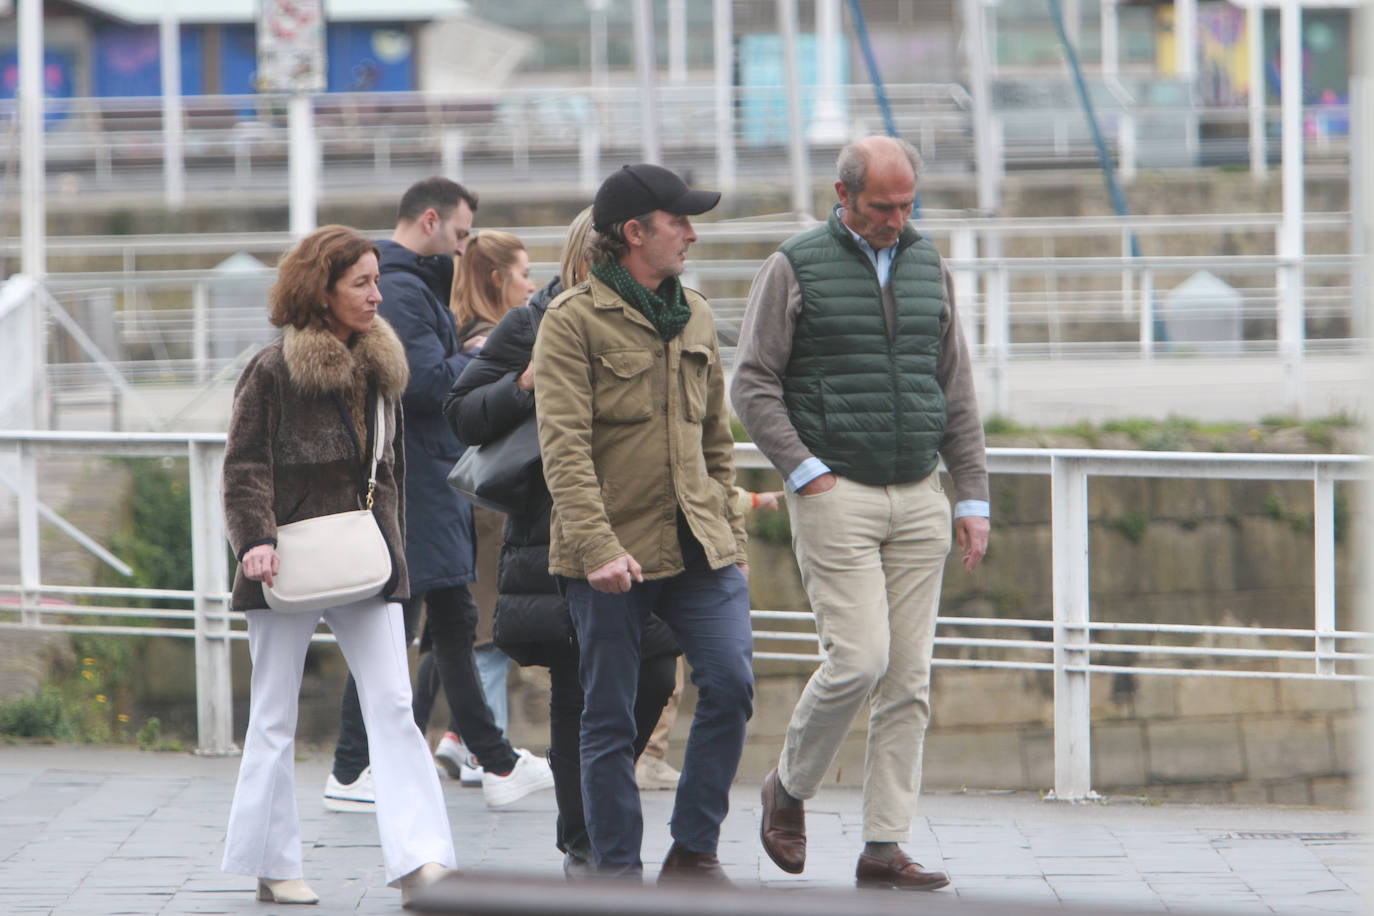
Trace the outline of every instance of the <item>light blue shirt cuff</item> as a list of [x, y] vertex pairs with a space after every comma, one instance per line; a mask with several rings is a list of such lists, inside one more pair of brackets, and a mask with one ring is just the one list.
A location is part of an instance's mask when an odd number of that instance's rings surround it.
[[818, 458], [812, 457], [807, 459], [795, 469], [786, 481], [787, 487], [791, 492], [795, 492], [812, 480], [826, 473], [830, 473], [830, 469]]
[[956, 503], [954, 510], [954, 518], [966, 517], [968, 516], [990, 518], [990, 505], [988, 500], [961, 500]]

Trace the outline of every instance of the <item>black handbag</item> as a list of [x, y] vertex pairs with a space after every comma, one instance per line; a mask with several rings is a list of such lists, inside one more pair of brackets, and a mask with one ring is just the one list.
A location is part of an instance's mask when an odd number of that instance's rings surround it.
[[468, 448], [450, 472], [447, 479], [450, 486], [477, 506], [501, 513], [525, 513], [542, 485], [542, 468], [535, 415], [531, 413], [525, 420], [508, 432], [488, 443]]

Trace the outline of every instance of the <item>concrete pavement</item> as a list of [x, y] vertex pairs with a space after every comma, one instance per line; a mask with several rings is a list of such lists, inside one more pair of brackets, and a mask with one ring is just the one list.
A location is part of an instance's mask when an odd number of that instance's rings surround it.
[[[1007, 914], [1040, 907], [1085, 912], [1167, 912], [1243, 914], [1363, 913], [1371, 909], [1360, 893], [1371, 853], [1361, 814], [1312, 808], [1163, 805], [1129, 801], [1082, 805], [1050, 805], [1029, 794], [937, 793], [924, 796], [907, 849], [927, 866], [949, 870], [953, 883], [945, 890], [911, 897], [911, 910], [976, 910], [1002, 903]], [[282, 908], [253, 901], [253, 878], [221, 874], [218, 865], [238, 761], [101, 746], [0, 745], [0, 913], [100, 914], [270, 913]], [[809, 855], [806, 873], [793, 877], [776, 869], [758, 847], [758, 774], [746, 773], [732, 795], [732, 811], [723, 828], [720, 859], [739, 887], [848, 893], [861, 840], [860, 795], [853, 789], [828, 789], [808, 806]], [[323, 897], [315, 913], [398, 913], [400, 893], [385, 886], [374, 819], [367, 815], [328, 813], [319, 804], [329, 758], [318, 750], [300, 749], [296, 771], [307, 880]], [[562, 859], [553, 846], [554, 800], [549, 791], [497, 812], [486, 809], [480, 792], [445, 780], [445, 792], [461, 870], [477, 876], [511, 874], [558, 879]], [[672, 792], [646, 792], [644, 856], [648, 880], [667, 851]]]

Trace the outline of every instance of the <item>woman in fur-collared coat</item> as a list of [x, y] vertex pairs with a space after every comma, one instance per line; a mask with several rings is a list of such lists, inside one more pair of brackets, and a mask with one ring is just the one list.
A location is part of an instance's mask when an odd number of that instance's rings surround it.
[[[319, 898], [303, 880], [301, 841], [294, 791], [294, 738], [303, 665], [311, 637], [321, 617], [328, 623], [361, 690], [363, 715], [370, 738], [378, 825], [388, 883], [400, 886], [404, 905], [414, 890], [446, 874], [456, 862], [441, 788], [425, 742], [411, 715], [411, 694], [399, 600], [409, 596], [404, 543], [404, 454], [399, 401], [409, 376], [404, 348], [388, 324], [378, 317], [378, 253], [374, 244], [349, 228], [329, 225], [305, 237], [282, 259], [271, 295], [271, 323], [286, 330], [282, 338], [259, 351], [237, 384], [224, 462], [223, 495], [229, 538], [239, 562], [231, 605], [246, 612], [252, 664], [250, 716], [230, 818], [223, 867], [227, 872], [258, 877], [257, 899], [282, 903], [316, 903]], [[372, 509], [392, 554], [392, 576], [380, 595], [320, 612], [284, 613], [267, 609], [261, 585], [272, 583], [283, 562], [275, 551], [278, 525], [364, 507], [379, 399], [387, 439], [377, 469]]]

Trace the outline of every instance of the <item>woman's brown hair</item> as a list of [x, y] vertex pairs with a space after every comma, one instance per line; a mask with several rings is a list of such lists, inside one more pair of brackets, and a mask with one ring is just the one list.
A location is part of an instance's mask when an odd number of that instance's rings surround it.
[[502, 286], [493, 276], [493, 272], [499, 272], [503, 276], [515, 265], [517, 253], [526, 249], [520, 239], [511, 233], [493, 230], [482, 230], [470, 240], [463, 255], [456, 259], [454, 280], [451, 288], [450, 305], [460, 330], [475, 319], [497, 324], [504, 314]]
[[328, 328], [329, 312], [324, 296], [360, 258], [369, 252], [380, 259], [380, 252], [375, 244], [352, 228], [340, 225], [329, 225], [318, 229], [302, 238], [279, 260], [277, 281], [269, 292], [270, 322], [275, 327], [292, 326], [300, 330], [310, 326]]

